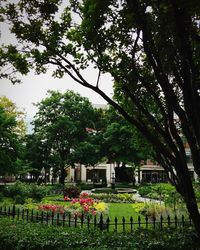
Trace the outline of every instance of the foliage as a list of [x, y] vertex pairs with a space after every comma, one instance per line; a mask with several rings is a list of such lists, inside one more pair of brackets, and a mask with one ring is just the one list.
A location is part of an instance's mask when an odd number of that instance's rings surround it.
[[[154, 199], [162, 201], [164, 201], [165, 204], [169, 205], [175, 209], [175, 207], [179, 206], [184, 204], [183, 200], [181, 196], [175, 189], [171, 184], [165, 183], [161, 183], [157, 184], [149, 184], [140, 186], [138, 189], [139, 194], [143, 197], [148, 197], [146, 198]], [[182, 208], [184, 207], [186, 206], [182, 206]]]
[[156, 218], [158, 220], [159, 220], [161, 215], [164, 217], [166, 217], [171, 214], [171, 210], [172, 209], [168, 208], [162, 204], [150, 203], [145, 203], [143, 207], [140, 208], [139, 212], [146, 216], [147, 216], [151, 219]]
[[77, 186], [72, 185], [70, 186], [66, 186], [64, 189], [64, 196], [66, 196], [70, 198], [75, 198], [79, 197], [79, 196], [81, 192], [80, 188]]
[[6, 97], [4, 96], [2, 97], [0, 97], [0, 106], [4, 108], [5, 112], [10, 116], [8, 117], [14, 117], [16, 120], [16, 125], [14, 129], [13, 127], [13, 132], [17, 134], [20, 138], [23, 138], [25, 136], [26, 132], [25, 115], [24, 111], [20, 110], [16, 107], [15, 103], [14, 103]]
[[0, 230], [0, 249], [5, 250], [13, 249], [20, 250], [24, 249], [31, 250], [36, 250], [40, 249], [49, 250], [85, 249], [89, 250], [96, 249], [121, 249], [125, 250], [127, 249], [154, 250], [158, 249], [163, 250], [182, 250], [189, 249], [193, 250], [198, 249], [198, 245], [197, 236], [193, 230], [189, 229], [178, 231], [171, 230], [155, 231], [147, 230], [135, 231], [133, 234], [129, 233], [110, 233], [83, 229], [75, 228], [64, 228], [52, 226], [48, 226], [37, 224], [27, 223], [20, 221], [14, 221], [2, 218], [1, 217]]
[[[93, 127], [93, 115], [95, 112], [89, 100], [72, 91], [68, 91], [63, 94], [55, 91], [48, 91], [48, 97], [37, 104], [39, 110], [34, 118], [34, 125], [33, 146], [34, 150], [32, 154], [30, 151], [31, 156], [35, 152], [36, 157], [40, 162], [40, 166], [49, 167], [53, 167], [54, 173], [60, 176], [60, 183], [64, 184], [64, 182], [66, 175], [65, 168], [70, 165], [72, 166], [79, 162], [79, 157], [73, 157], [79, 146], [79, 149], [83, 143], [85, 146], [85, 141], [88, 135], [86, 129], [88, 127]], [[38, 144], [35, 144], [36, 140]]]
[[8, 113], [4, 107], [0, 105], [0, 139], [1, 137], [0, 144], [0, 174], [2, 175], [14, 173], [16, 172], [16, 168], [17, 164], [16, 163], [19, 156], [20, 158], [21, 152], [21, 146], [18, 135], [15, 131], [16, 126], [17, 122], [16, 121], [16, 117], [12, 115], [12, 116]]
[[23, 204], [24, 203], [26, 198], [31, 198], [35, 201], [41, 201], [42, 198], [48, 193], [49, 189], [48, 187], [35, 185], [36, 184], [28, 184], [17, 181], [15, 184], [8, 186], [4, 189], [4, 195], [7, 197], [14, 197], [14, 201], [17, 203]]
[[125, 194], [118, 194], [106, 193], [108, 194], [104, 193], [93, 193], [89, 195], [91, 197], [95, 199], [101, 200], [107, 203], [133, 203], [135, 202], [133, 194], [123, 193]]

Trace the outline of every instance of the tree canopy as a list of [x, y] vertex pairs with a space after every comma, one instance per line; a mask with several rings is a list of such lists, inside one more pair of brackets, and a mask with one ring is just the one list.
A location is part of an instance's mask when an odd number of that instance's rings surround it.
[[[105, 0], [63, 1], [56, 0], [46, 1], [19, 1], [15, 4], [5, 1], [1, 8], [1, 18], [9, 22], [11, 26], [11, 30], [16, 36], [18, 44], [4, 47], [0, 50], [0, 63], [3, 69], [10, 63], [9, 71], [2, 70], [1, 77], [7, 77], [14, 81], [16, 76], [11, 74], [12, 69], [25, 74], [33, 67], [37, 73], [46, 72], [48, 64], [55, 66], [53, 76], [62, 77], [67, 74], [80, 84], [93, 90], [99, 94], [116, 109], [134, 126], [142, 133], [153, 146], [157, 160], [165, 169], [171, 182], [182, 195], [198, 232], [200, 236], [200, 217], [188, 168], [184, 144], [186, 139], [190, 148], [195, 171], [200, 177], [200, 86], [199, 81], [200, 69], [199, 56], [200, 52], [199, 33], [200, 6], [196, 0], [177, 0], [173, 1], [165, 0], [156, 1], [150, 0], [115, 0], [109, 1]], [[115, 99], [112, 99], [99, 88], [99, 76], [105, 72], [110, 73], [114, 81]], [[82, 72], [90, 63], [95, 66], [99, 72], [96, 83], [91, 84], [83, 76]]]
[[[66, 93], [62, 94], [56, 91], [49, 91], [49, 96], [44, 99], [39, 103], [37, 105], [39, 109], [34, 118], [34, 136], [40, 149], [35, 151], [38, 155], [37, 159], [40, 159], [40, 163], [43, 167], [48, 166], [50, 167], [53, 162], [57, 167], [57, 171], [60, 171], [60, 182], [64, 185], [65, 173], [65, 168], [72, 163], [70, 155], [74, 152], [81, 142], [83, 143], [87, 136], [86, 127], [93, 127], [94, 110], [90, 102], [85, 98], [71, 91], [67, 91]], [[33, 145], [35, 142], [33, 140]]]
[[[21, 155], [21, 145], [19, 135], [17, 132], [17, 125], [18, 127], [16, 115], [12, 113], [12, 116], [9, 110], [8, 112], [7, 105], [4, 104], [6, 103], [1, 102], [2, 99], [0, 99], [0, 175], [13, 174], [16, 172], [17, 162], [18, 159]], [[9, 100], [9, 104], [11, 102], [13, 107], [15, 105]]]

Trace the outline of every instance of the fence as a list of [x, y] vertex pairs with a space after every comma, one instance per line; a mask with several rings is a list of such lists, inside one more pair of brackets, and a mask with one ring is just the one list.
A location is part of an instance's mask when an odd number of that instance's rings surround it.
[[74, 216], [65, 213], [61, 214], [52, 212], [37, 211], [33, 210], [16, 208], [15, 206], [11, 207], [0, 207], [0, 216], [6, 216], [18, 220], [24, 220], [28, 222], [36, 222], [48, 225], [52, 225], [73, 227], [77, 228], [78, 227], [82, 228], [84, 227], [90, 229], [96, 229], [109, 231], [132, 232], [137, 229], [145, 228], [149, 228], [162, 230], [163, 228], [170, 227], [178, 228], [187, 226], [191, 226], [192, 224], [191, 218], [187, 218], [187, 221], [183, 215], [179, 218], [175, 215], [172, 220], [169, 214], [165, 219], [161, 215], [159, 219], [155, 217], [151, 219], [146, 216], [144, 217], [139, 216], [135, 221], [131, 215], [130, 220], [125, 219], [123, 216], [121, 221], [116, 217], [112, 220], [108, 217], [104, 218], [102, 214], [99, 217], [95, 216], [91, 219], [88, 215], [86, 218], [83, 214], [80, 216]]

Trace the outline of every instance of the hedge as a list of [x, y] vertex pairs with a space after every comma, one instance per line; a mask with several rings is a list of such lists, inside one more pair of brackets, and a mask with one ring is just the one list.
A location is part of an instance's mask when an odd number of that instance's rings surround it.
[[185, 249], [195, 250], [200, 249], [198, 246], [197, 237], [195, 233], [192, 229], [188, 229], [185, 231], [173, 231], [169, 229], [165, 231], [159, 231], [155, 233], [155, 231], [145, 230], [132, 233], [113, 233], [101, 232], [98, 230], [94, 231], [90, 231], [77, 228], [64, 228], [31, 223], [27, 223], [20, 221], [15, 221], [4, 218], [0, 218], [0, 250], [20, 250], [24, 249], [29, 250], [56, 250], [79, 249], [90, 250], [94, 249], [96, 250], [113, 249], [126, 250], [130, 249], [141, 250], [146, 249], [157, 250], [155, 249], [164, 250], [176, 250]]

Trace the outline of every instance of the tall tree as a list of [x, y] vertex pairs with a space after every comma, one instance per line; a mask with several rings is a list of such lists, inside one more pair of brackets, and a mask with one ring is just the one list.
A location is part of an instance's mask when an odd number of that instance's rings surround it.
[[[191, 152], [195, 172], [200, 176], [200, 92], [199, 83], [200, 65], [199, 60], [200, 56], [199, 31], [200, 8], [197, 0], [176, 0], [172, 1], [166, 0], [155, 1], [151, 0], [124, 0], [120, 1], [94, 0], [75, 1], [71, 0], [69, 5], [65, 7], [63, 2], [61, 15], [57, 15], [61, 1], [56, 0], [48, 1], [22, 1], [16, 4], [4, 4], [1, 11], [3, 17], [11, 23], [11, 30], [16, 36], [19, 42], [18, 46], [11, 45], [1, 49], [0, 53], [1, 57], [0, 61], [2, 68], [10, 62], [14, 69], [26, 74], [30, 67], [36, 66], [36, 73], [45, 72], [48, 64], [55, 65], [54, 76], [61, 77], [65, 74], [70, 75], [74, 80], [98, 93], [117, 110], [148, 139], [154, 148], [157, 160], [166, 170], [172, 183], [184, 198], [188, 209], [197, 231], [200, 237], [200, 217], [187, 164], [183, 136], [187, 139]], [[115, 92], [118, 98], [114, 101], [99, 88], [99, 77], [102, 72], [107, 72], [111, 74], [115, 82]], [[99, 71], [96, 83], [91, 84], [83, 77], [82, 70], [87, 67], [90, 61]], [[3, 71], [1, 76], [12, 78], [11, 73]], [[75, 15], [76, 20], [72, 20]]]
[[13, 128], [15, 133], [17, 133], [22, 139], [25, 136], [26, 132], [25, 116], [25, 112], [17, 107], [16, 107], [15, 103], [14, 103], [9, 99], [5, 96], [1, 96], [3, 97], [0, 97], [0, 106], [2, 106], [10, 117], [14, 117], [15, 121], [16, 119], [16, 124], [15, 128]]
[[[87, 137], [86, 128], [93, 126], [93, 118], [94, 110], [92, 106], [88, 100], [73, 92], [69, 91], [63, 94], [54, 91], [50, 91], [48, 97], [43, 100], [38, 105], [39, 110], [34, 118], [34, 135], [38, 138], [40, 138], [40, 143], [39, 153], [41, 156], [41, 151], [44, 152], [42, 157], [43, 159], [42, 163], [44, 168], [48, 164], [53, 161], [57, 164], [57, 167], [60, 172], [60, 182], [64, 185], [65, 175], [65, 168], [71, 163], [70, 156], [74, 151], [79, 144]], [[44, 143], [46, 146], [42, 146]]]
[[17, 124], [16, 117], [12, 116], [4, 109], [2, 105], [0, 105], [0, 175], [13, 174], [16, 172], [17, 159], [20, 157], [21, 148], [18, 134], [15, 131]]
[[[149, 145], [143, 136], [121, 116], [110, 106], [109, 109], [105, 111], [106, 122], [107, 126], [103, 134], [104, 140], [104, 152], [108, 160], [112, 162], [116, 163], [115, 171], [116, 181], [130, 181], [130, 182], [134, 180], [134, 173], [137, 167], [139, 167], [142, 161], [148, 159], [152, 159], [153, 155], [151, 148], [151, 145]], [[133, 167], [127, 169], [126, 166], [127, 164]]]

